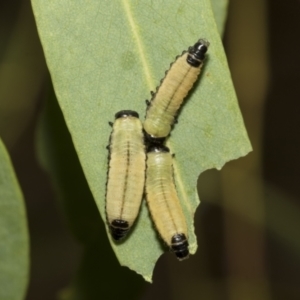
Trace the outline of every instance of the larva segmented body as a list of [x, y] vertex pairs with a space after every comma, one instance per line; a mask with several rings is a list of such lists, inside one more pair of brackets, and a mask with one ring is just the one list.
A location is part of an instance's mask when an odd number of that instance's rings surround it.
[[162, 238], [176, 255], [179, 260], [183, 260], [189, 256], [187, 227], [184, 215], [177, 194], [173, 177], [173, 158], [167, 147], [161, 145], [157, 145], [148, 149], [147, 158], [146, 183], [146, 197], [153, 221], [158, 231]]
[[172, 63], [170, 69], [166, 72], [166, 76], [161, 81], [161, 85], [157, 88], [156, 92], [152, 94], [152, 98], [148, 105], [144, 127], [147, 139], [152, 143], [163, 143], [164, 139], [168, 136], [172, 128], [174, 121], [179, 109], [188, 93], [199, 76], [209, 44], [209, 42], [201, 38], [196, 44], [185, 51]]
[[143, 194], [145, 179], [146, 156], [145, 152], [144, 137], [141, 122], [137, 113], [129, 110], [124, 110], [117, 113], [110, 139], [109, 149], [110, 153], [108, 176], [106, 196], [106, 213], [112, 236], [115, 240], [119, 240], [125, 237], [130, 228], [133, 224], [139, 212]]

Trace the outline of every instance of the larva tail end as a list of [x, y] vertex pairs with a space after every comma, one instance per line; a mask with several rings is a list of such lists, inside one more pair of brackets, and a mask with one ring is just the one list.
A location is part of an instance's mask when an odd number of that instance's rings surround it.
[[127, 221], [116, 219], [111, 222], [110, 227], [111, 234], [113, 238], [115, 241], [119, 241], [124, 238], [127, 234], [129, 230], [130, 227]]
[[185, 234], [177, 234], [173, 236], [171, 242], [171, 248], [175, 254], [179, 261], [181, 261], [188, 258], [189, 256], [188, 242], [186, 237]]

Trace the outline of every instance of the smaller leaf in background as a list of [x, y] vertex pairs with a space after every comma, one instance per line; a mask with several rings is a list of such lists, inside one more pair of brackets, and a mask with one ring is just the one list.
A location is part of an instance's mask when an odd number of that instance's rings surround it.
[[18, 183], [8, 154], [1, 140], [0, 141], [0, 299], [7, 300], [16, 300], [23, 299], [27, 288], [29, 272], [29, 240], [26, 214], [24, 200]]

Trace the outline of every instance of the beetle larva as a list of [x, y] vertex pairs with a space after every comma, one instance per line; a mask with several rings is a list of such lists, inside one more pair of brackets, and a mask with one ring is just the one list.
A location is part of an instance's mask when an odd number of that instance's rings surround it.
[[172, 250], [180, 261], [189, 257], [187, 226], [185, 218], [177, 194], [173, 177], [173, 158], [167, 147], [160, 145], [156, 145], [148, 148], [147, 159], [146, 182], [146, 197], [153, 221], [158, 231], [162, 238]]
[[107, 218], [112, 236], [116, 241], [124, 238], [137, 217], [140, 207], [143, 194], [145, 179], [146, 156], [145, 151], [144, 138], [141, 121], [137, 112], [128, 110], [119, 111], [115, 116], [115, 120], [110, 138], [109, 151], [109, 165], [106, 196], [106, 210]]
[[144, 127], [148, 140], [153, 143], [162, 143], [169, 134], [179, 109], [188, 93], [199, 76], [209, 44], [209, 42], [201, 38], [194, 46], [189, 47], [188, 51], [184, 51], [171, 65], [170, 69], [166, 73], [165, 77], [161, 81], [161, 85], [157, 89], [155, 93], [152, 93], [152, 98], [148, 105]]

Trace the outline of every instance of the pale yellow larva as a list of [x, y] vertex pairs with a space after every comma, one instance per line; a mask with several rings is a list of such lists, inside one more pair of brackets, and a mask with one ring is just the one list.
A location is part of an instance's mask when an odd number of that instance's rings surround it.
[[157, 88], [156, 92], [152, 94], [152, 98], [148, 105], [144, 127], [148, 140], [153, 143], [160, 143], [164, 141], [164, 138], [168, 136], [172, 128], [174, 121], [179, 109], [188, 93], [197, 79], [200, 73], [208, 46], [209, 46], [209, 42], [201, 38], [195, 45], [191, 47], [176, 59], [171, 65], [170, 69], [166, 72], [166, 76], [161, 81], [161, 85]]
[[147, 154], [146, 187], [146, 196], [147, 202], [153, 221], [159, 233], [162, 238], [175, 254], [179, 260], [182, 260], [189, 257], [188, 240], [188, 235], [186, 221], [177, 194], [173, 177], [173, 159], [167, 147], [160, 145], [156, 145], [149, 148]]
[[110, 154], [106, 196], [106, 214], [112, 236], [115, 240], [120, 240], [125, 236], [137, 217], [140, 207], [144, 189], [145, 177], [146, 157], [142, 125], [137, 112], [128, 110], [119, 111], [115, 116], [115, 120], [110, 138], [109, 151]]

